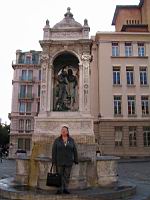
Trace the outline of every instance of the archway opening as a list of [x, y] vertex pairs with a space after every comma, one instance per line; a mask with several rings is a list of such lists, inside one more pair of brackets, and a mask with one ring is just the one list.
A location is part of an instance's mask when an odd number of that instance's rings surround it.
[[60, 54], [54, 59], [53, 64], [54, 75], [53, 84], [53, 110], [56, 111], [78, 111], [79, 109], [79, 61], [77, 57], [73, 54], [69, 52], [65, 52], [61, 54]]

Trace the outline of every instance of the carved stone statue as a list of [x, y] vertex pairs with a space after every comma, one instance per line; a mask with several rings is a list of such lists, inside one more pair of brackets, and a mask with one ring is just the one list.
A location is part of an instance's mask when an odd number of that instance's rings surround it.
[[74, 105], [76, 101], [77, 91], [77, 85], [78, 85], [77, 81], [77, 77], [73, 74], [73, 71], [70, 67], [67, 71], [66, 68], [68, 67], [64, 67], [61, 71], [61, 72], [57, 77], [57, 85], [55, 87], [56, 105], [55, 103], [54, 110], [59, 111], [66, 111], [70, 110], [73, 111], [75, 110]]
[[77, 80], [76, 76], [73, 75], [73, 73], [72, 69], [68, 69], [68, 73], [67, 77], [68, 83], [67, 87], [68, 97], [70, 100], [70, 105], [71, 111], [73, 109], [75, 101], [76, 93]]
[[56, 104], [56, 110], [59, 111], [64, 111], [69, 109], [66, 107], [65, 100], [67, 96], [67, 83], [68, 85], [67, 77], [67, 73], [64, 69], [64, 67], [61, 71], [61, 73], [62, 74], [58, 75], [58, 80], [57, 78], [58, 84], [56, 87], [56, 97], [58, 98]]

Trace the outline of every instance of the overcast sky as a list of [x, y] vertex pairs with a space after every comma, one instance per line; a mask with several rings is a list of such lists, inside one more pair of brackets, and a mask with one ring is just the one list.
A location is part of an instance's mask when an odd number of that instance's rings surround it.
[[15, 55], [16, 49], [21, 49], [22, 51], [35, 50], [41, 50], [40, 46], [38, 41], [42, 39], [43, 33], [43, 28], [45, 24], [46, 19], [49, 19], [51, 28], [56, 23], [63, 19], [65, 13], [67, 9], [67, 7], [71, 7], [71, 12], [73, 13], [75, 20], [82, 24], [87, 17], [89, 25], [91, 29], [90, 35], [94, 35], [98, 31], [114, 31], [114, 27], [111, 25], [116, 5], [138, 5], [140, 0], [91, 0], [93, 1], [87, 0], [23, 0], [1, 0], [0, 3], [0, 68], [0, 117], [2, 120], [2, 122], [7, 122], [9, 125], [8, 115], [11, 111], [12, 82], [13, 74], [13, 70], [11, 64], [13, 59], [15, 61]]

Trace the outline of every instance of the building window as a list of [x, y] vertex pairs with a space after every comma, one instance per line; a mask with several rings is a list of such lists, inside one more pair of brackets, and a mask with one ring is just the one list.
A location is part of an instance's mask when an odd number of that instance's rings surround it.
[[113, 57], [118, 56], [119, 56], [119, 47], [118, 42], [113, 42], [112, 45], [112, 56], [115, 56]]
[[26, 96], [26, 85], [20, 85], [20, 98], [25, 98]]
[[27, 70], [22, 70], [21, 80], [26, 80], [27, 74]]
[[30, 132], [31, 130], [31, 121], [32, 120], [28, 119], [27, 118], [25, 126], [25, 130], [26, 132]]
[[143, 85], [147, 85], [148, 84], [147, 75], [147, 67], [140, 67], [140, 84]]
[[26, 58], [25, 62], [26, 60], [25, 64], [31, 64], [32, 58], [31, 60], [31, 56], [26, 56]]
[[132, 43], [128, 42], [126, 42], [125, 45], [125, 56], [127, 57], [132, 56]]
[[28, 70], [28, 73], [27, 80], [32, 81], [33, 79], [33, 71], [32, 70]]
[[143, 137], [144, 141], [144, 145], [145, 147], [149, 147], [150, 145], [150, 127], [143, 127], [143, 135], [144, 139]]
[[138, 56], [142, 56], [140, 57], [145, 56], [145, 48], [144, 43], [138, 43]]
[[39, 55], [38, 54], [34, 54], [33, 52], [32, 57], [32, 64], [38, 64], [39, 62]]
[[24, 139], [20, 138], [18, 140], [18, 149], [24, 149], [23, 147], [24, 145], [23, 144], [23, 140]]
[[136, 114], [135, 109], [136, 102], [135, 101], [135, 96], [128, 96], [128, 115], [135, 115]]
[[122, 111], [121, 111], [122, 97], [120, 96], [114, 96], [114, 115], [121, 115]]
[[31, 107], [32, 103], [31, 102], [27, 102], [26, 105], [26, 112], [27, 114], [31, 114]]
[[20, 88], [20, 96], [18, 97], [23, 98], [30, 98], [30, 100], [33, 96], [32, 95], [32, 85], [21, 85]]
[[40, 97], [41, 85], [38, 85], [38, 97]]
[[123, 144], [123, 134], [122, 127], [115, 127], [115, 146], [122, 146]]
[[39, 82], [41, 79], [41, 70], [39, 70]]
[[113, 67], [113, 84], [116, 85], [120, 85], [120, 68], [118, 67]]
[[133, 85], [134, 83], [134, 68], [132, 67], [128, 67], [127, 66], [126, 71], [127, 85]]
[[135, 147], [136, 145], [136, 127], [129, 127], [129, 146], [131, 147]]
[[30, 151], [31, 141], [30, 139], [25, 139], [25, 150]]
[[33, 70], [22, 70], [21, 79], [23, 81], [32, 81], [33, 79]]
[[40, 102], [37, 102], [37, 115], [39, 113], [40, 109]]
[[20, 102], [19, 111], [20, 114], [24, 114], [26, 109], [26, 103], [24, 102]]
[[142, 115], [149, 115], [149, 97], [147, 96], [141, 96], [141, 103]]
[[24, 121], [25, 120], [21, 119], [19, 121], [19, 132], [24, 132]]
[[31, 140], [27, 138], [18, 138], [18, 149], [27, 150], [25, 151], [30, 151], [31, 147]]
[[19, 111], [20, 114], [26, 114], [24, 113], [28, 114], [31, 114], [31, 110], [32, 104], [31, 102], [20, 102]]

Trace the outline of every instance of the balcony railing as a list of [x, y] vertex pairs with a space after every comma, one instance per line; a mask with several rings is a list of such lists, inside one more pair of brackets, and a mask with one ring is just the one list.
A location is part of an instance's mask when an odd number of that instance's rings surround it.
[[34, 96], [36, 95], [32, 94], [23, 94], [19, 93], [18, 95], [18, 99], [21, 99], [19, 100], [23, 99], [30, 100], [34, 99]]
[[29, 61], [31, 62], [21, 61], [13, 60], [12, 63], [12, 65], [40, 65], [40, 61]]

